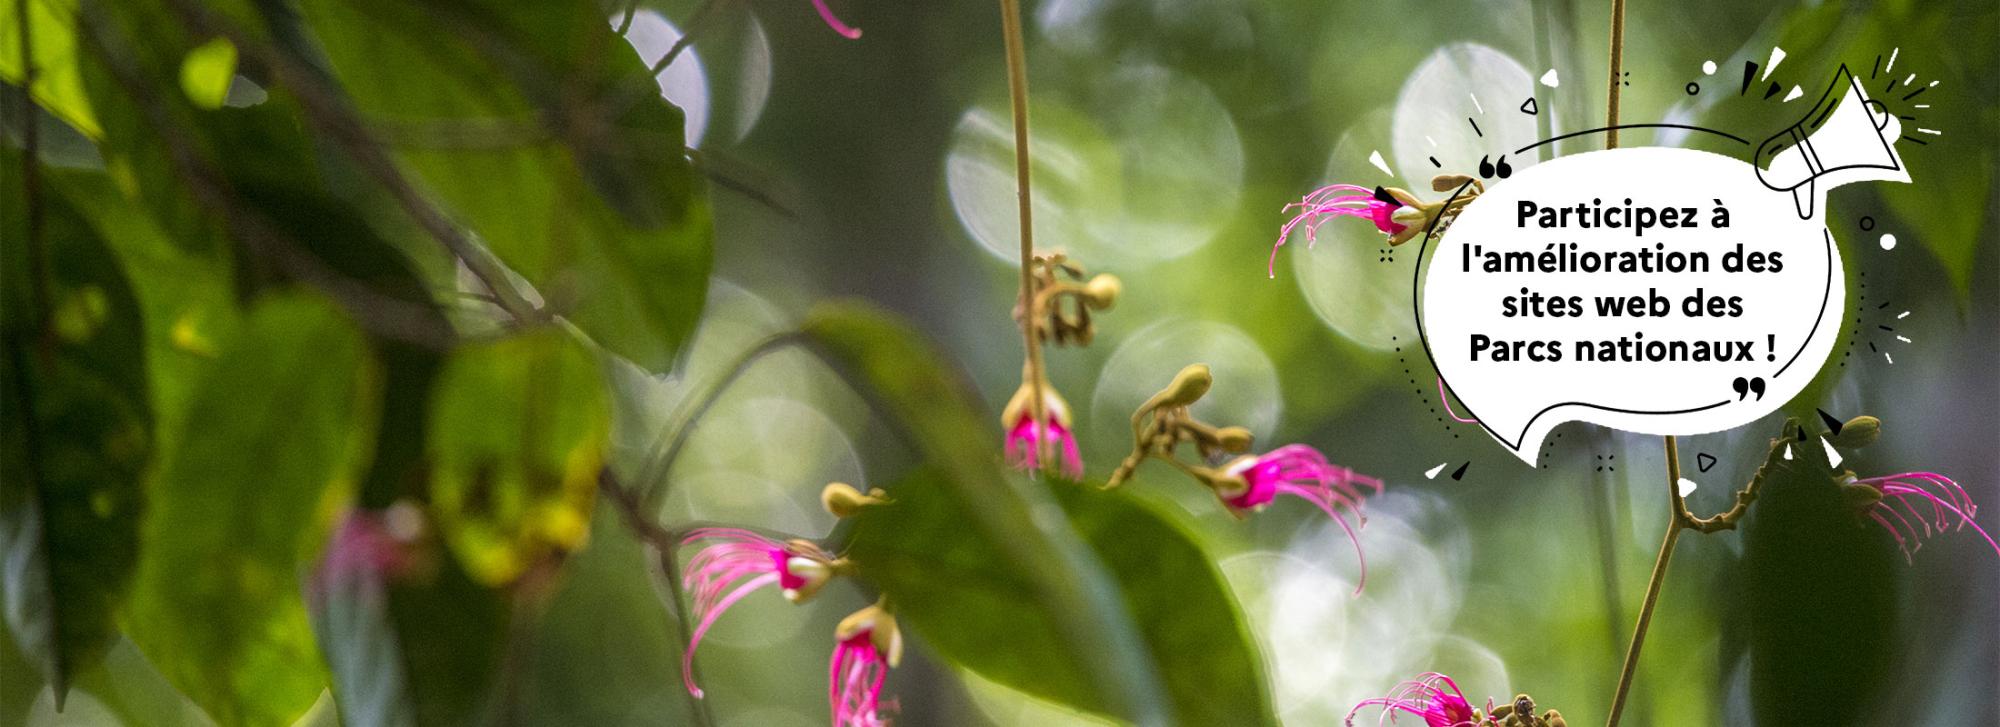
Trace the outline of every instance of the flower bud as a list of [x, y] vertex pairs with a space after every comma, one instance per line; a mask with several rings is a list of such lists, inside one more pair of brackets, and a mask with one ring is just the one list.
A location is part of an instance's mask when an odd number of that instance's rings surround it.
[[865, 494], [849, 484], [838, 482], [831, 482], [823, 488], [820, 499], [824, 509], [837, 518], [844, 519], [851, 516], [864, 507], [884, 503], [883, 492], [878, 487]]
[[1872, 416], [1863, 415], [1852, 418], [1843, 424], [1839, 433], [1830, 437], [1831, 443], [1837, 447], [1848, 449], [1856, 449], [1868, 446], [1880, 436], [1880, 420]]
[[1213, 382], [1211, 370], [1207, 365], [1198, 363], [1189, 365], [1178, 372], [1168, 386], [1156, 395], [1149, 404], [1152, 409], [1171, 409], [1187, 407], [1205, 396]]
[[1443, 174], [1434, 176], [1431, 185], [1434, 192], [1451, 192], [1472, 181], [1469, 176], [1456, 174]]
[[1083, 294], [1090, 307], [1094, 309], [1105, 309], [1112, 306], [1122, 291], [1122, 283], [1119, 278], [1114, 275], [1106, 273], [1096, 275], [1085, 285]]
[[883, 656], [891, 668], [899, 665], [903, 649], [899, 628], [893, 615], [879, 605], [870, 605], [845, 617], [835, 628], [835, 640], [844, 642], [864, 633], [869, 634], [869, 640]]
[[1223, 451], [1234, 454], [1240, 454], [1248, 451], [1253, 444], [1253, 435], [1247, 428], [1239, 426], [1230, 426], [1217, 429], [1215, 435], [1217, 445], [1221, 447]]

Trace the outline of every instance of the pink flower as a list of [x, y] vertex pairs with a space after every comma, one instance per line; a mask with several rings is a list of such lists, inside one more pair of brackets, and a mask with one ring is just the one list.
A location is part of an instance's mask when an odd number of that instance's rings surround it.
[[1961, 530], [1969, 526], [2000, 553], [2000, 544], [1974, 521], [1978, 508], [1965, 490], [1950, 478], [1931, 472], [1908, 472], [1849, 481], [1849, 487], [1863, 487], [1861, 504], [1868, 517], [1888, 530], [1908, 559], [1921, 547], [1923, 538], [1949, 530]]
[[[1280, 235], [1273, 247], [1267, 272], [1275, 278], [1275, 259], [1278, 251], [1286, 242], [1295, 229], [1303, 225], [1310, 249], [1316, 242], [1316, 229], [1330, 218], [1342, 216], [1360, 217], [1370, 220], [1379, 231], [1393, 239], [1407, 231], [1410, 226], [1397, 219], [1397, 211], [1407, 207], [1413, 207], [1414, 197], [1402, 204], [1394, 204], [1376, 198], [1371, 189], [1349, 184], [1336, 184], [1320, 188], [1308, 194], [1298, 202], [1287, 204], [1283, 211], [1299, 210], [1281, 229]], [[1390, 193], [1400, 200], [1406, 196]]]
[[862, 34], [861, 30], [847, 25], [837, 18], [830, 9], [825, 0], [811, 0], [824, 22], [837, 33], [849, 39], [858, 39]]
[[811, 598], [830, 578], [839, 565], [834, 558], [809, 541], [795, 540], [782, 542], [747, 530], [732, 528], [697, 528], [682, 540], [683, 547], [700, 540], [715, 540], [694, 556], [683, 568], [684, 582], [698, 622], [691, 635], [682, 665], [685, 688], [698, 699], [704, 694], [692, 679], [692, 657], [702, 638], [724, 612], [752, 592], [776, 584], [787, 599], [797, 603]]
[[1073, 480], [1083, 476], [1083, 465], [1077, 441], [1071, 428], [1067, 404], [1046, 382], [1041, 388], [1043, 393], [1043, 423], [1038, 427], [1027, 404], [1031, 395], [1031, 387], [1022, 385], [1003, 412], [1002, 419], [1007, 431], [1004, 446], [1005, 457], [1013, 466], [1034, 472], [1042, 469], [1042, 448], [1037, 441], [1039, 436], [1052, 449], [1060, 452], [1063, 474]]
[[1388, 696], [1365, 700], [1356, 705], [1346, 717], [1346, 724], [1352, 727], [1355, 716], [1368, 707], [1379, 707], [1382, 715], [1381, 722], [1395, 722], [1398, 713], [1421, 717], [1428, 727], [1478, 727], [1491, 722], [1482, 720], [1479, 712], [1472, 707], [1453, 680], [1447, 676], [1433, 672], [1420, 675], [1416, 680], [1403, 682]]
[[1321, 452], [1307, 445], [1291, 444], [1260, 455], [1239, 457], [1226, 465], [1216, 487], [1216, 495], [1237, 516], [1261, 509], [1281, 494], [1293, 495], [1314, 504], [1342, 528], [1354, 545], [1360, 566], [1356, 592], [1365, 584], [1366, 566], [1355, 529], [1342, 512], [1342, 508], [1359, 516], [1365, 493], [1356, 485], [1366, 486], [1379, 495], [1384, 486], [1381, 480], [1330, 463]]
[[365, 591], [379, 599], [382, 584], [430, 576], [437, 564], [424, 544], [425, 530], [424, 516], [417, 507], [408, 503], [398, 503], [384, 510], [353, 508], [344, 515], [332, 532], [319, 564], [307, 581], [308, 602], [322, 602], [331, 593]]
[[882, 727], [888, 723], [880, 716], [882, 687], [888, 670], [901, 662], [902, 641], [893, 616], [878, 606], [870, 606], [843, 619], [835, 630], [836, 646], [829, 663], [829, 683], [828, 694], [834, 727]]

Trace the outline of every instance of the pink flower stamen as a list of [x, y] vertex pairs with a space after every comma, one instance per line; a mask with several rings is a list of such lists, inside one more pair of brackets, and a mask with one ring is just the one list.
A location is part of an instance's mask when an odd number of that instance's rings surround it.
[[1972, 528], [2000, 555], [2000, 544], [1974, 520], [1979, 509], [1966, 490], [1952, 479], [1934, 472], [1907, 472], [1855, 480], [1881, 493], [1881, 499], [1868, 508], [1868, 516], [1890, 533], [1908, 561], [1922, 546], [1923, 540], [1935, 534]]
[[1454, 681], [1445, 675], [1432, 672], [1419, 675], [1417, 679], [1404, 682], [1386, 696], [1364, 700], [1358, 704], [1348, 713], [1345, 723], [1351, 727], [1357, 714], [1369, 707], [1380, 708], [1379, 724], [1394, 723], [1398, 714], [1405, 714], [1422, 718], [1428, 727], [1477, 727], [1478, 719], [1473, 708]]
[[1300, 201], [1285, 205], [1281, 211], [1288, 212], [1299, 210], [1281, 229], [1280, 234], [1272, 249], [1267, 271], [1271, 277], [1275, 278], [1275, 257], [1297, 227], [1304, 227], [1309, 249], [1316, 244], [1316, 231], [1321, 224], [1335, 217], [1348, 216], [1369, 219], [1379, 231], [1387, 235], [1394, 235], [1405, 230], [1407, 226], [1393, 221], [1393, 213], [1405, 205], [1385, 202], [1375, 198], [1372, 189], [1346, 184], [1335, 184], [1320, 188], [1304, 196]]
[[828, 676], [828, 697], [832, 710], [833, 727], [880, 727], [888, 723], [880, 715], [881, 693], [888, 668], [887, 660], [873, 642], [873, 630], [863, 630], [837, 643], [829, 663]]
[[696, 699], [705, 696], [693, 679], [693, 655], [708, 631], [727, 610], [755, 591], [775, 584], [784, 589], [798, 589], [808, 586], [807, 578], [790, 570], [789, 561], [798, 554], [792, 545], [747, 530], [736, 528], [698, 528], [689, 533], [680, 543], [684, 546], [703, 540], [712, 541], [683, 566], [683, 585], [692, 604], [692, 613], [697, 620], [682, 660], [683, 685]]
[[1080, 479], [1083, 474], [1083, 464], [1075, 435], [1051, 412], [1045, 415], [1046, 427], [1036, 427], [1030, 414], [1024, 411], [1009, 430], [1004, 445], [1004, 454], [1009, 462], [1024, 470], [1035, 471], [1041, 469], [1041, 447], [1037, 445], [1037, 428], [1044, 440], [1060, 451], [1063, 474], [1071, 479]]
[[839, 34], [851, 40], [860, 38], [863, 32], [859, 29], [849, 26], [836, 17], [825, 0], [811, 0], [823, 21], [832, 29]]
[[1385, 484], [1380, 480], [1331, 463], [1317, 449], [1301, 444], [1291, 444], [1256, 457], [1243, 458], [1228, 468], [1228, 473], [1241, 478], [1247, 486], [1241, 494], [1223, 499], [1226, 506], [1238, 511], [1254, 510], [1268, 504], [1279, 494], [1291, 495], [1307, 501], [1321, 510], [1343, 530], [1354, 547], [1359, 565], [1356, 594], [1365, 586], [1367, 567], [1354, 522], [1350, 523], [1345, 513], [1352, 513], [1366, 523], [1360, 509], [1368, 494], [1362, 491], [1361, 485], [1371, 489], [1374, 494], [1380, 494]]

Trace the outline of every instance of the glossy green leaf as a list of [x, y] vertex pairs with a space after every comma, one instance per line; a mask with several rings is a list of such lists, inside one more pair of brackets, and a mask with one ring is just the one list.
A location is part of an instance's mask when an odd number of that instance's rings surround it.
[[938, 473], [908, 495], [923, 507], [956, 514], [949, 526], [960, 536], [984, 544], [996, 567], [1015, 572], [1028, 601], [1078, 659], [1074, 694], [1089, 694], [1089, 707], [1147, 724], [1169, 721], [1172, 707], [1161, 695], [1161, 664], [1152, 658], [1113, 575], [1071, 524], [1054, 514], [1060, 508], [1046, 488], [1004, 472], [995, 446], [1000, 434], [977, 412], [962, 384], [914, 330], [876, 310], [858, 304], [828, 304], [813, 311], [803, 329], [808, 344], [864, 393], [883, 418]]
[[393, 121], [389, 134], [406, 166], [501, 259], [536, 287], [546, 302], [605, 347], [657, 373], [666, 370], [691, 334], [705, 298], [712, 228], [706, 189], [684, 153], [682, 113], [661, 99], [649, 73], [627, 42], [613, 33], [599, 4], [589, 2], [412, 4], [374, 0], [366, 2], [310, 2], [303, 8], [337, 75], [364, 114]]
[[[102, 133], [90, 99], [85, 91], [79, 66], [76, 24], [77, 3], [73, 0], [30, 0], [26, 3], [36, 79], [30, 94], [37, 104], [87, 136], [96, 139]], [[24, 67], [19, 34], [20, 4], [16, 2], [0, 3], [0, 50], [0, 79], [20, 87], [24, 81]]]
[[[4, 438], [0, 450], [0, 548], [8, 564], [0, 578], [7, 628], [60, 700], [81, 671], [101, 656], [115, 635], [113, 615], [134, 570], [143, 501], [141, 479], [153, 452], [154, 424], [146, 376], [145, 346], [139, 305], [118, 260], [76, 210], [60, 197], [43, 197], [39, 252], [31, 251], [24, 199], [10, 190], [0, 201], [0, 275], [4, 275], [5, 358], [0, 360]], [[0, 154], [0, 161], [18, 171], [19, 154]], [[31, 278], [39, 269], [47, 271], [39, 287]]]
[[448, 361], [432, 397], [427, 456], [432, 465], [431, 494], [433, 507], [456, 557], [476, 580], [491, 585], [507, 584], [541, 559], [579, 547], [588, 534], [590, 512], [602, 463], [609, 413], [601, 370], [579, 344], [557, 329], [547, 328], [504, 339], [462, 347]]
[[179, 443], [166, 459], [151, 491], [154, 504], [144, 531], [145, 548], [126, 622], [131, 637], [166, 677], [224, 726], [283, 724], [306, 712], [327, 683], [301, 598], [300, 575], [320, 545], [329, 508], [349, 495], [370, 435], [373, 365], [354, 326], [323, 299], [301, 296], [265, 298], [252, 309], [243, 329], [201, 381], [188, 408]]
[[1816, 432], [1797, 438], [1801, 422], [1792, 419], [1772, 443], [1758, 475], [1764, 479], [1760, 495], [1743, 527], [1743, 584], [1747, 597], [1742, 610], [1748, 623], [1751, 703], [1759, 723], [1838, 726], [1868, 724], [1899, 648], [1894, 635], [1899, 590], [1896, 551], [1889, 535], [1856, 511], [1839, 490], [1841, 474], [1830, 464]]

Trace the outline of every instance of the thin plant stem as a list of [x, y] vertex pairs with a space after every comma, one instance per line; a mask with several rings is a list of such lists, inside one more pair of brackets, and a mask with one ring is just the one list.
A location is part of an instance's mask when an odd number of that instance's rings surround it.
[[[599, 473], [599, 489], [617, 508], [629, 529], [642, 541], [650, 545], [655, 552], [661, 579], [665, 582], [670, 597], [675, 637], [684, 652], [688, 649], [691, 626], [686, 607], [678, 560], [679, 535], [659, 525], [648, 516], [640, 494], [618, 483], [610, 468], [604, 468]], [[707, 727], [714, 724], [713, 716], [705, 699], [690, 696], [687, 700], [691, 724]], [[689, 660], [689, 679], [699, 682], [698, 668], [693, 660]]]
[[699, 396], [691, 399], [686, 412], [676, 425], [672, 435], [663, 438], [664, 445], [657, 456], [647, 462], [636, 485], [639, 489], [638, 496], [645, 503], [655, 503], [667, 494], [667, 476], [673, 463], [688, 442], [697, 423], [731, 385], [750, 369], [751, 364], [768, 354], [801, 341], [802, 337], [795, 332], [767, 337], [746, 351], [727, 367], [724, 374]]
[[[1680, 531], [1684, 525], [1683, 508], [1678, 489], [1679, 473], [1677, 438], [1670, 435], [1665, 438], [1665, 454], [1668, 469], [1667, 488], [1669, 495], [1669, 523], [1652, 572], [1631, 641], [1626, 653], [1607, 719], [1607, 727], [1617, 727], [1629, 694], [1651, 618], [1657, 604]], [[1606, 116], [1607, 136], [1605, 149], [1616, 149], [1618, 144], [1618, 123], [1624, 37], [1625, 0], [1612, 0], [1610, 30]]]
[[1045, 435], [1045, 368], [1037, 332], [1037, 312], [1033, 268], [1034, 258], [1028, 114], [1028, 84], [1019, 0], [1001, 0], [1004, 40], [1015, 149], [1020, 245], [1020, 298], [1026, 362], [1024, 371], [1030, 396], [1028, 407], [1033, 437], [1038, 456], [1035, 460], [1046, 466], [1053, 464], [1053, 452]]
[[1622, 53], [1624, 45], [1624, 26], [1625, 0], [1612, 0], [1610, 41], [1609, 42], [1609, 67], [1606, 124], [1608, 128], [1606, 149], [1618, 148], [1618, 126], [1620, 95], [1622, 80]]
[[1680, 476], [1676, 436], [1666, 436], [1665, 441], [1669, 503], [1669, 523], [1660, 548], [1629, 648], [1626, 655], [1607, 721], [1607, 727], [1616, 727], [1627, 699], [1651, 619], [1660, 595], [1680, 531], [1686, 526], [1678, 491]]

